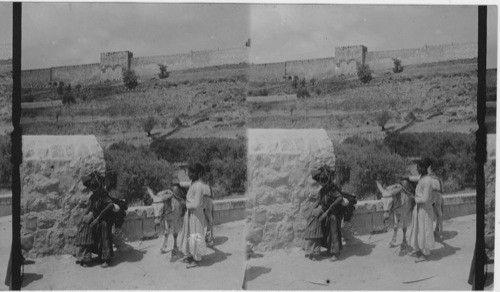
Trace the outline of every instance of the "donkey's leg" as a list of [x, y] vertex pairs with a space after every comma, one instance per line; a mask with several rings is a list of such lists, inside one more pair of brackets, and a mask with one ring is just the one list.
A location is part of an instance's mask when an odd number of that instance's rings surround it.
[[172, 255], [176, 255], [177, 254], [179, 250], [177, 245], [177, 241], [178, 233], [173, 233], [174, 247], [173, 245]]
[[406, 238], [407, 227], [402, 227], [403, 240], [401, 246], [402, 249], [406, 249], [408, 246], [408, 244]]
[[396, 245], [397, 236], [398, 228], [398, 224], [399, 222], [396, 214], [394, 214], [394, 230], [392, 239], [390, 243], [390, 247], [395, 247]]
[[167, 231], [165, 231], [163, 244], [160, 250], [162, 254], [163, 253], [166, 253], [167, 251], [168, 238], [170, 233]]

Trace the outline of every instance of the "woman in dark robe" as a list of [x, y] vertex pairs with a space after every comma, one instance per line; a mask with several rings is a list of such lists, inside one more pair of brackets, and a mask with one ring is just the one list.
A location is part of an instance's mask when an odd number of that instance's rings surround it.
[[88, 176], [81, 177], [83, 184], [91, 190], [92, 194], [90, 198], [76, 239], [75, 244], [80, 247], [79, 254], [79, 259], [78, 263], [84, 266], [89, 264], [91, 257], [91, 253], [96, 253], [99, 259], [102, 263], [103, 268], [108, 267], [112, 259], [113, 255], [112, 228], [114, 219], [112, 215], [114, 204], [104, 186], [104, 178], [97, 172], [93, 172]]
[[316, 260], [320, 252], [321, 246], [327, 249], [328, 253], [332, 255], [329, 261], [336, 261], [342, 247], [341, 233], [342, 207], [343, 198], [338, 188], [334, 182], [334, 171], [325, 165], [316, 171], [313, 171], [312, 176], [315, 181], [319, 182], [322, 186], [319, 192], [319, 198], [318, 202], [314, 208], [308, 223], [304, 237], [306, 240], [306, 256], [312, 260]]

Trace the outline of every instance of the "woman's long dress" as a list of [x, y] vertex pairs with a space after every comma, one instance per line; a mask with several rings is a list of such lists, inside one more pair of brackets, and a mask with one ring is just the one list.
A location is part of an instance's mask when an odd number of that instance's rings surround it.
[[418, 182], [415, 193], [415, 199], [416, 205], [413, 210], [409, 241], [410, 246], [417, 251], [421, 251], [425, 255], [429, 255], [431, 249], [435, 247], [433, 223], [434, 215], [431, 198], [432, 198], [432, 191], [433, 183], [432, 178], [428, 176], [424, 176]]
[[[94, 227], [93, 231], [96, 244], [96, 252], [102, 261], [107, 261], [111, 260], [114, 254], [113, 250], [112, 231], [113, 220], [112, 215], [112, 210], [108, 209], [106, 213], [102, 214], [98, 223]], [[91, 201], [91, 211], [93, 214], [94, 218], [97, 218], [109, 205], [113, 203], [111, 199], [107, 193], [103, 193], [94, 200]]]
[[193, 257], [195, 261], [200, 261], [206, 252], [205, 231], [206, 224], [205, 217], [203, 210], [205, 208], [204, 203], [203, 196], [210, 196], [210, 191], [208, 186], [197, 180], [196, 182], [192, 183], [187, 194], [186, 201], [187, 212], [184, 217], [183, 228], [181, 234], [181, 250], [187, 257]]
[[[342, 201], [342, 195], [330, 187], [324, 187], [319, 191], [320, 199], [319, 205], [321, 206], [322, 212], [328, 212], [327, 216], [321, 223], [318, 217], [312, 216], [309, 218], [304, 237], [307, 240], [313, 240], [321, 238], [321, 246], [327, 249], [328, 252], [335, 255], [339, 254], [342, 248], [341, 233], [341, 214], [340, 205]], [[335, 206], [328, 211], [331, 205]]]

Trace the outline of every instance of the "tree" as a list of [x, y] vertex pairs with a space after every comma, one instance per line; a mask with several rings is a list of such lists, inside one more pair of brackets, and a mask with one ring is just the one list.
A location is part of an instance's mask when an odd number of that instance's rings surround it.
[[59, 82], [57, 89], [57, 94], [62, 95], [64, 92], [64, 82]]
[[144, 121], [143, 126], [145, 132], [147, 132], [149, 138], [151, 136], [151, 132], [154, 127], [157, 123], [157, 120], [152, 116], [150, 116]]
[[383, 132], [384, 130], [385, 132], [385, 126], [387, 122], [391, 119], [391, 116], [389, 112], [385, 110], [378, 114], [377, 113], [376, 120], [378, 125], [381, 126]]
[[358, 64], [357, 69], [357, 75], [359, 79], [362, 83], [369, 83], [372, 79], [372, 70], [370, 69], [368, 64]]
[[297, 88], [299, 83], [299, 79], [298, 76], [294, 76], [293, 79], [292, 83], [292, 87], [295, 89]]
[[71, 84], [68, 84], [66, 88], [66, 92], [69, 93], [70, 93], [72, 89]]
[[403, 72], [403, 66], [401, 64], [401, 60], [397, 59], [398, 58], [393, 58], [394, 65], [393, 70], [394, 73], [398, 73]]
[[123, 81], [125, 85], [128, 89], [132, 89], [136, 87], [138, 84], [138, 80], [137, 76], [133, 70], [125, 70], [127, 71], [123, 71]]
[[169, 77], [170, 72], [167, 71], [167, 66], [163, 64], [158, 64], [159, 68], [160, 71], [159, 76], [160, 79], [164, 79]]
[[306, 83], [306, 79], [304, 77], [302, 80], [301, 78], [300, 85], [301, 87], [305, 87], [307, 82]]

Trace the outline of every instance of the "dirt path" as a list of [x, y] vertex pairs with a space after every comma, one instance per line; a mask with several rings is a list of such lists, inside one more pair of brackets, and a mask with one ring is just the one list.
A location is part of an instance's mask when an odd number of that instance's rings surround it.
[[[148, 290], [177, 290], [184, 289], [197, 290], [204, 289], [211, 290], [222, 289], [229, 290], [241, 288], [244, 269], [244, 247], [243, 233], [244, 221], [238, 221], [215, 226], [216, 245], [214, 249], [209, 249], [200, 267], [189, 270], [185, 268], [186, 264], [179, 261], [171, 262], [169, 254], [160, 254], [159, 249], [162, 243], [162, 238], [140, 242], [129, 243], [129, 251], [118, 251], [115, 256], [114, 266], [104, 269], [99, 266], [84, 268], [75, 264], [75, 258], [69, 255], [49, 257], [34, 259], [35, 264], [25, 266], [25, 279], [23, 283], [23, 290], [102, 290], [106, 289], [121, 290], [135, 289]], [[4, 236], [5, 232], [10, 232], [10, 216], [0, 218], [0, 230], [2, 234], [0, 241], [0, 261], [3, 263], [0, 268], [0, 274], [2, 282], [0, 289], [8, 289], [3, 283], [10, 244], [10, 237]], [[171, 237], [169, 246], [173, 245]]]
[[[278, 289], [293, 290], [440, 290], [470, 290], [471, 286], [467, 282], [475, 241], [475, 214], [444, 221], [444, 241], [436, 244], [429, 261], [421, 263], [414, 263], [415, 259], [406, 253], [400, 253], [400, 247], [389, 248], [388, 244], [393, 232], [380, 234], [360, 236], [361, 243], [345, 247], [338, 261], [333, 263], [326, 259], [315, 262], [306, 259], [302, 250], [298, 249], [273, 251], [263, 253], [263, 257], [251, 259], [248, 264], [246, 278], [246, 288], [252, 290], [274, 290]], [[404, 282], [422, 279], [432, 277], [426, 280], [405, 284]], [[402, 240], [401, 232], [398, 241]]]

